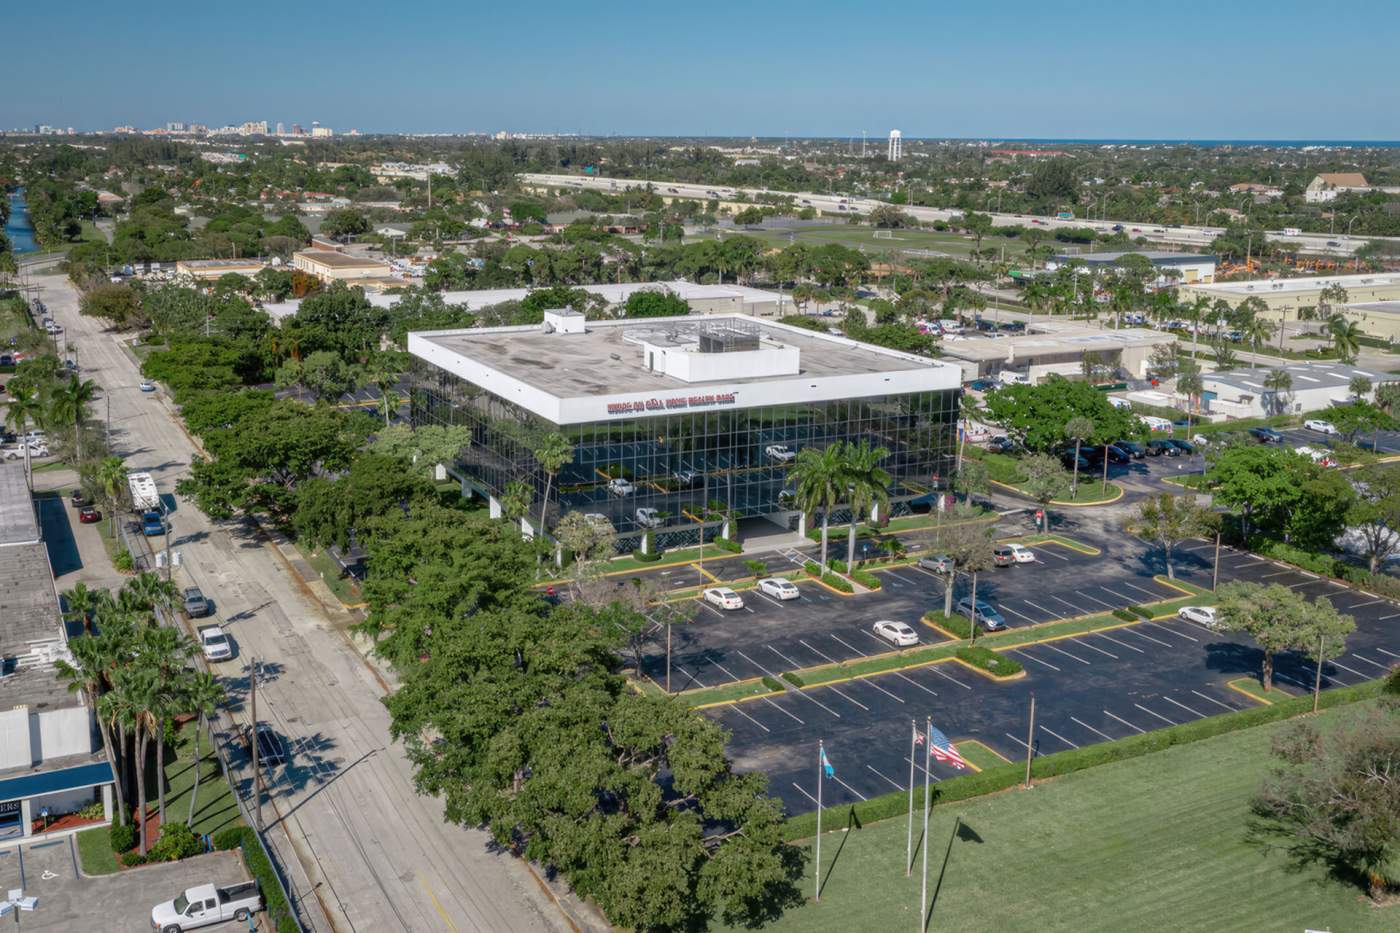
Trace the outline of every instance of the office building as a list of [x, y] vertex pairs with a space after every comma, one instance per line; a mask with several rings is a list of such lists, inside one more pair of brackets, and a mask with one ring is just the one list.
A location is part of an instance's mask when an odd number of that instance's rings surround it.
[[1268, 378], [1275, 369], [1261, 368], [1202, 373], [1201, 407], [1209, 414], [1226, 418], [1245, 418], [1316, 411], [1354, 400], [1349, 387], [1357, 376], [1370, 380], [1372, 387], [1365, 400], [1373, 400], [1375, 388], [1383, 384], [1400, 381], [1400, 376], [1337, 362], [1302, 362], [1279, 367], [1289, 375], [1289, 387], [1281, 390], [1269, 387]]
[[890, 131], [888, 141], [887, 157], [889, 161], [896, 162], [900, 160], [902, 153], [902, 134], [900, 130], [895, 129]]
[[[731, 525], [748, 521], [753, 529], [802, 526], [789, 472], [800, 450], [861, 439], [889, 451], [881, 466], [891, 474], [891, 514], [906, 513], [909, 502], [946, 483], [952, 468], [960, 385], [960, 369], [946, 363], [742, 315], [594, 321], [568, 309], [547, 312], [541, 326], [486, 328], [409, 334], [413, 425], [456, 424], [472, 428], [472, 441], [449, 467], [465, 489], [487, 498], [495, 515], [510, 483], [528, 483], [535, 504], [521, 526], [531, 534], [545, 493], [548, 525], [571, 511], [606, 518], [619, 532], [621, 548], [635, 549], [648, 528], [661, 548], [695, 541], [702, 519], [711, 535], [728, 525], [731, 536], [749, 531]], [[574, 456], [551, 481], [533, 456], [533, 439], [556, 430], [570, 440]]]

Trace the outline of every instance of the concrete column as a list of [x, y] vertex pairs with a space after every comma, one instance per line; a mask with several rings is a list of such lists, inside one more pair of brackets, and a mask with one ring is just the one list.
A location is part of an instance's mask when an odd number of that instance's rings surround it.
[[113, 821], [114, 801], [113, 785], [109, 783], [102, 785], [101, 792], [104, 820], [109, 822]]
[[807, 516], [805, 512], [799, 514], [799, 522], [797, 530], [797, 534], [804, 537], [807, 533]]
[[500, 501], [493, 496], [489, 496], [488, 501], [490, 518], [495, 519], [500, 518], [503, 514], [503, 510]]
[[22, 835], [26, 837], [32, 835], [32, 822], [33, 818], [30, 798], [21, 801], [21, 816]]

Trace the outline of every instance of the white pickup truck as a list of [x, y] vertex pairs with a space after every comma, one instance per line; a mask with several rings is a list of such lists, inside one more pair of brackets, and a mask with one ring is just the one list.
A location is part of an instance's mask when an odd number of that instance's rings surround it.
[[160, 933], [180, 933], [229, 920], [246, 921], [250, 914], [262, 909], [263, 901], [256, 880], [224, 887], [206, 884], [187, 889], [172, 900], [156, 905], [151, 911], [151, 927]]

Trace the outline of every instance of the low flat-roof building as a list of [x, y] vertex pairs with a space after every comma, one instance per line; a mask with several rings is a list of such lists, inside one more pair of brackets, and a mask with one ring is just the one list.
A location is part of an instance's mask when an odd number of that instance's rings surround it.
[[1073, 378], [1082, 376], [1084, 361], [1092, 354], [1097, 354], [1100, 362], [1123, 377], [1135, 379], [1146, 378], [1151, 352], [1155, 347], [1176, 342], [1175, 335], [1145, 328], [1101, 329], [1061, 322], [1043, 322], [1029, 326], [1034, 332], [1018, 336], [989, 337], [981, 336], [945, 337], [940, 345], [943, 358], [960, 363], [965, 379], [995, 378], [1003, 372], [1023, 374], [1035, 384], [1052, 374]]
[[[641, 291], [667, 291], [686, 301], [693, 312], [702, 314], [739, 313], [751, 316], [768, 317], [796, 313], [796, 307], [790, 297], [775, 292], [737, 285], [705, 285], [677, 280], [673, 281], [638, 283], [603, 283], [578, 286], [584, 291], [600, 297], [611, 310], [625, 304], [630, 296]], [[462, 307], [470, 311], [526, 298], [533, 289], [525, 288], [499, 288], [495, 289], [442, 292], [440, 297], [448, 304]], [[266, 310], [275, 318], [284, 318], [295, 313], [301, 302], [294, 300], [267, 305]], [[392, 308], [400, 299], [399, 294], [368, 295], [369, 301], [377, 307]]]
[[239, 274], [250, 278], [269, 266], [260, 260], [205, 259], [201, 260], [178, 260], [176, 264], [176, 273], [188, 276], [198, 281], [215, 281], [227, 274]]
[[1394, 343], [1400, 342], [1400, 299], [1353, 303], [1334, 308], [1334, 311], [1355, 322], [1365, 334]]
[[391, 267], [381, 260], [328, 250], [303, 250], [293, 253], [293, 267], [297, 270], [310, 274], [327, 283], [338, 281], [354, 282], [367, 279], [387, 278], [392, 271]]
[[[1201, 407], [1209, 414], [1226, 418], [1248, 418], [1319, 410], [1353, 400], [1349, 387], [1352, 380], [1359, 376], [1369, 380], [1373, 387], [1366, 400], [1374, 399], [1374, 389], [1382, 384], [1400, 381], [1397, 375], [1334, 362], [1302, 362], [1275, 368], [1261, 368], [1202, 373]], [[1266, 379], [1276, 368], [1287, 372], [1290, 378], [1290, 387], [1281, 391], [1270, 388]]]
[[102, 750], [92, 711], [85, 706], [81, 694], [70, 693], [55, 675], [55, 661], [68, 658], [69, 624], [63, 620], [50, 563], [21, 462], [4, 462], [0, 464], [0, 845], [33, 835], [36, 821], [42, 831], [41, 811], [46, 808], [52, 817], [74, 812], [100, 798], [108, 821], [112, 814], [112, 772]]
[[1046, 262], [1045, 269], [1052, 272], [1063, 266], [1075, 262], [1092, 269], [1102, 269], [1118, 265], [1123, 257], [1134, 254], [1147, 258], [1159, 269], [1164, 270], [1155, 283], [1159, 287], [1186, 283], [1213, 283], [1216, 269], [1216, 257], [1212, 255], [1146, 250], [1128, 250], [1056, 255]]
[[[538, 517], [544, 495], [549, 526], [569, 511], [604, 517], [620, 532], [622, 547], [635, 548], [643, 530], [654, 529], [658, 547], [694, 541], [703, 517], [722, 514], [712, 532], [736, 519], [767, 518], [785, 526], [800, 519], [788, 471], [801, 449], [863, 439], [890, 452], [881, 464], [891, 475], [892, 511], [908, 511], [908, 502], [947, 481], [951, 469], [960, 384], [959, 368], [943, 362], [741, 315], [592, 321], [568, 311], [546, 311], [544, 325], [410, 333], [413, 425], [454, 424], [471, 426], [472, 442], [449, 467], [464, 486], [488, 498], [496, 515], [508, 484], [525, 482], [536, 502], [528, 513]], [[574, 455], [552, 480], [532, 455], [533, 439], [554, 430], [566, 436]]]
[[1234, 306], [1250, 297], [1259, 297], [1275, 320], [1284, 316], [1294, 321], [1300, 308], [1317, 306], [1323, 289], [1338, 284], [1347, 292], [1348, 303], [1394, 300], [1400, 299], [1400, 273], [1361, 273], [1355, 274], [1237, 281], [1220, 283], [1183, 285], [1180, 291], [1183, 300], [1188, 301], [1197, 296], [1204, 296], [1212, 301], [1223, 299]]

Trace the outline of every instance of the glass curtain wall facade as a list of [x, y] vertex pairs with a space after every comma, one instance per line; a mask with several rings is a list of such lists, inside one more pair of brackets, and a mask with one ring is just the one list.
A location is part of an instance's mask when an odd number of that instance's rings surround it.
[[525, 482], [532, 488], [535, 515], [548, 481], [532, 453], [535, 437], [557, 430], [574, 446], [574, 456], [553, 481], [547, 513], [551, 527], [567, 511], [606, 515], [622, 536], [643, 531], [637, 509], [656, 509], [647, 527], [688, 529], [691, 536], [702, 513], [728, 512], [734, 520], [795, 510], [788, 471], [797, 450], [843, 441], [868, 443], [891, 451], [881, 466], [891, 474], [892, 514], [907, 512], [909, 500], [946, 485], [954, 466], [959, 393], [960, 389], [752, 408], [722, 408], [558, 426], [430, 364], [415, 359], [412, 374], [412, 419], [414, 426], [458, 424], [471, 427], [472, 445], [461, 452], [455, 468], [480, 492], [500, 498], [510, 482]]

